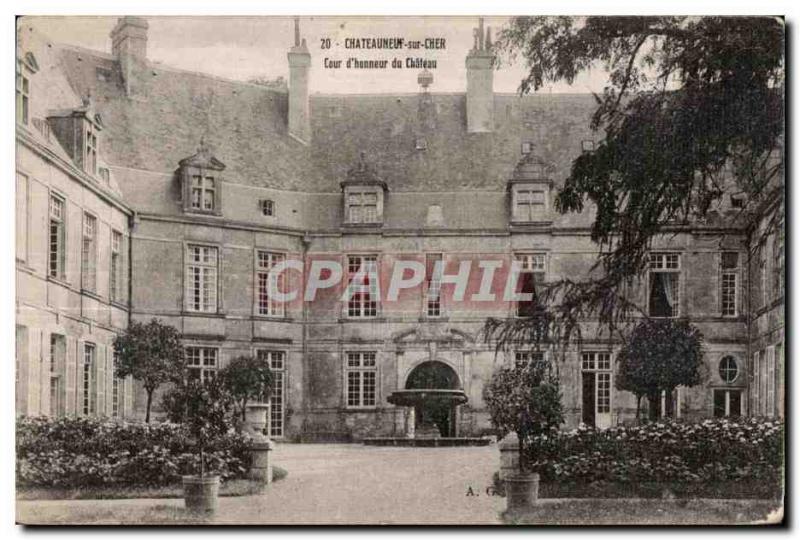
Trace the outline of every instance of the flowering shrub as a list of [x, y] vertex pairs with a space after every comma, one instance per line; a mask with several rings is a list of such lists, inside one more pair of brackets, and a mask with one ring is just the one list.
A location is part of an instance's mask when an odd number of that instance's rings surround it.
[[605, 430], [590, 429], [583, 426], [568, 432], [558, 432], [531, 437], [526, 446], [530, 462], [540, 473], [544, 482], [556, 481], [585, 483], [598, 482], [706, 482], [756, 478], [765, 482], [780, 483], [783, 469], [783, 422], [754, 418], [735, 421], [728, 419], [709, 419], [699, 423], [663, 422], [630, 427], [616, 427]]
[[[169, 423], [147, 423], [112, 421], [107, 419], [66, 417], [60, 418], [18, 418], [16, 429], [17, 482], [22, 485], [70, 487], [94, 485], [166, 485], [179, 481], [182, 474], [197, 472], [199, 460], [194, 445], [180, 425]], [[230, 432], [212, 442], [206, 452], [206, 463], [209, 468], [220, 473], [223, 479], [244, 477], [249, 469], [248, 437], [234, 432]]]

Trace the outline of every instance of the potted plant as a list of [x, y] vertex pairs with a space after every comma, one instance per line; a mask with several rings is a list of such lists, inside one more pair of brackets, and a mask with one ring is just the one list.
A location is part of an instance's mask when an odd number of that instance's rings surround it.
[[517, 432], [518, 468], [514, 473], [506, 474], [504, 479], [508, 501], [508, 510], [513, 511], [529, 507], [538, 499], [539, 474], [531, 465], [526, 447], [531, 437], [548, 433], [564, 421], [558, 379], [550, 362], [546, 361], [517, 362], [513, 367], [505, 366], [497, 369], [484, 390], [484, 399], [489, 411], [493, 425], [504, 435], [510, 432]]
[[207, 470], [205, 451], [214, 440], [228, 430], [226, 420], [228, 408], [227, 400], [220, 384], [214, 380], [203, 382], [192, 380], [184, 384], [183, 397], [185, 409], [184, 426], [198, 453], [199, 461], [198, 470], [199, 474], [182, 476], [186, 510], [199, 513], [214, 513], [217, 507], [220, 476], [217, 472]]

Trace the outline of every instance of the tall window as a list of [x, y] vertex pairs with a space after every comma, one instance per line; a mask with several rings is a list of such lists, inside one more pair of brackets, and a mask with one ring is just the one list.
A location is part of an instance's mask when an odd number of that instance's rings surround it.
[[374, 191], [364, 191], [362, 192], [352, 191], [347, 194], [347, 214], [349, 223], [376, 223], [379, 221], [378, 216], [378, 194]]
[[111, 253], [110, 284], [109, 288], [110, 298], [113, 301], [120, 301], [123, 297], [121, 289], [122, 285], [122, 247], [123, 237], [121, 232], [116, 231], [112, 231], [111, 244]]
[[114, 350], [112, 354], [112, 399], [111, 397], [112, 405], [112, 416], [118, 417], [122, 416], [122, 412], [124, 400], [124, 380], [116, 376], [116, 369], [119, 359], [119, 354]]
[[218, 254], [216, 247], [189, 245], [187, 256], [186, 287], [187, 291], [187, 310], [197, 312], [217, 312], [217, 276]]
[[51, 195], [49, 205], [49, 239], [48, 262], [48, 275], [55, 278], [63, 278], [64, 274], [64, 229], [65, 204], [63, 199]]
[[542, 253], [537, 253], [533, 254], [518, 254], [516, 258], [520, 266], [520, 273], [519, 282], [520, 294], [532, 294], [532, 300], [517, 301], [517, 315], [522, 317], [525, 316], [531, 316], [535, 311], [537, 304], [536, 296], [539, 288], [545, 283], [546, 277], [546, 254]]
[[525, 365], [536, 364], [545, 361], [545, 353], [540, 351], [515, 351], [515, 361], [516, 365]]
[[216, 188], [215, 179], [209, 176], [192, 175], [191, 202], [191, 208], [196, 210], [209, 211], [214, 211], [215, 207], [215, 200]]
[[62, 403], [62, 384], [61, 375], [65, 361], [66, 351], [66, 345], [65, 336], [56, 334], [51, 334], [50, 339], [50, 356], [49, 360], [50, 382], [49, 393], [50, 391], [50, 416], [56, 417], [60, 414]]
[[22, 261], [26, 261], [28, 252], [28, 230], [29, 210], [28, 206], [29, 188], [28, 177], [18, 172], [16, 174], [16, 259]]
[[441, 264], [442, 258], [442, 254], [426, 254], [426, 315], [429, 317], [438, 317], [442, 315], [441, 292], [441, 275], [443, 270]]
[[742, 391], [739, 389], [731, 389], [726, 388], [722, 389], [713, 389], [713, 413], [715, 417], [739, 417], [742, 413]]
[[377, 282], [378, 277], [377, 270], [377, 255], [349, 255], [348, 260], [348, 269], [347, 312], [349, 317], [364, 318], [377, 316], [378, 305]]
[[264, 350], [257, 350], [258, 358], [267, 360], [273, 376], [270, 397], [269, 396], [270, 410], [270, 437], [284, 437], [285, 413], [285, 376], [286, 364], [285, 359], [286, 355], [284, 351]]
[[753, 376], [752, 393], [751, 414], [755, 416], [774, 416], [776, 400], [775, 392], [776, 382], [775, 351], [775, 346], [770, 346], [764, 350], [754, 353], [753, 358]]
[[84, 214], [82, 241], [82, 288], [87, 291], [96, 292], [96, 260], [97, 256], [96, 247], [97, 221], [95, 217], [87, 213]]
[[784, 251], [784, 223], [781, 219], [774, 237], [772, 257], [773, 255], [773, 279], [772, 290], [774, 298], [781, 298], [784, 294], [784, 277], [785, 273], [784, 266], [785, 262]]
[[680, 275], [681, 265], [680, 254], [674, 253], [651, 253], [649, 259], [649, 298], [648, 303], [649, 315], [655, 317], [675, 317], [679, 316], [680, 290]]
[[721, 289], [720, 293], [721, 305], [721, 312], [722, 316], [726, 316], [734, 317], [738, 315], [739, 260], [738, 252], [723, 252], [721, 258]]
[[28, 78], [24, 75], [23, 70], [24, 69], [18, 62], [18, 66], [16, 76], [16, 120], [21, 123], [27, 125], [29, 120], [30, 83]]
[[376, 385], [377, 375], [376, 352], [349, 352], [345, 354], [347, 358], [346, 369], [346, 395], [347, 407], [357, 408], [362, 407], [374, 407], [376, 403]]
[[582, 386], [582, 419], [585, 424], [603, 428], [609, 427], [611, 422], [612, 372], [612, 356], [610, 352], [583, 352], [581, 356]]
[[209, 347], [197, 347], [193, 346], [186, 348], [186, 359], [188, 375], [190, 380], [196, 380], [204, 383], [216, 377], [218, 366], [218, 349]]
[[516, 201], [514, 215], [515, 219], [519, 221], [534, 221], [542, 217], [545, 209], [546, 201], [546, 194], [544, 190], [528, 189], [516, 189]]
[[763, 243], [757, 250], [758, 260], [758, 266], [760, 286], [760, 294], [761, 306], [766, 306], [768, 301], [768, 283], [767, 264], [766, 247]]
[[96, 358], [96, 348], [94, 344], [88, 343], [84, 343], [84, 359], [82, 369], [82, 393], [81, 410], [84, 415], [89, 415], [94, 413], [95, 402], [94, 401], [94, 376], [93, 371]]
[[86, 122], [85, 160], [85, 170], [92, 175], [96, 174], [97, 168], [97, 137], [94, 126], [91, 122]]
[[[285, 303], [276, 301], [270, 294], [270, 285], [269, 274], [271, 269], [277, 264], [284, 260], [284, 255], [279, 253], [274, 253], [263, 251], [257, 251], [257, 306], [259, 315], [275, 317], [283, 317], [285, 313]], [[273, 287], [277, 287], [277, 291], [283, 291], [285, 273], [281, 272], [273, 282]]]

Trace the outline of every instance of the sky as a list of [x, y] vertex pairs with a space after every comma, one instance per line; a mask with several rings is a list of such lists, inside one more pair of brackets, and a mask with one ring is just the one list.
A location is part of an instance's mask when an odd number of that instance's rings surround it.
[[[465, 57], [473, 42], [472, 32], [478, 17], [305, 17], [300, 18], [301, 34], [306, 40], [312, 59], [309, 90], [313, 93], [411, 93], [419, 91], [417, 80], [419, 69], [387, 69], [381, 70], [325, 69], [325, 58], [344, 60], [353, 57], [366, 59], [419, 57], [436, 61], [432, 92], [463, 92], [466, 87]], [[293, 19], [288, 17], [213, 17], [161, 16], [148, 18], [148, 58], [171, 67], [206, 73], [234, 80], [247, 80], [254, 77], [288, 78], [287, 52], [294, 42]], [[117, 17], [48, 17], [38, 16], [24, 19], [54, 41], [111, 53], [110, 34]], [[344, 39], [362, 37], [401, 37], [407, 40], [423, 40], [427, 38], [444, 38], [446, 47], [440, 50], [416, 51], [345, 49]], [[572, 86], [562, 83], [539, 90], [552, 93], [601, 91], [605, 82], [605, 72], [595, 70], [579, 77]], [[520, 63], [510, 65], [506, 62], [495, 73], [494, 92], [516, 92], [527, 67]], [[487, 17], [485, 23], [495, 37], [499, 28], [509, 20], [504, 17]], [[323, 38], [330, 38], [331, 48], [322, 49]]]

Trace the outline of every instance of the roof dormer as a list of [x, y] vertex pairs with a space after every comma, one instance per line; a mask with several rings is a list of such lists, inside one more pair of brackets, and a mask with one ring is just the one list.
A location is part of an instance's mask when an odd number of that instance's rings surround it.
[[512, 177], [508, 182], [508, 189], [511, 193], [511, 224], [539, 223], [551, 221], [551, 195], [553, 166], [531, 151], [522, 157], [515, 168]]
[[344, 196], [344, 225], [350, 225], [367, 226], [371, 225], [378, 226], [383, 223], [384, 209], [384, 195], [388, 188], [386, 184], [378, 175], [374, 167], [366, 162], [365, 153], [361, 152], [358, 162], [347, 173], [346, 180], [340, 183]]
[[221, 215], [221, 200], [222, 182], [221, 173], [225, 170], [225, 165], [213, 156], [202, 139], [200, 145], [195, 154], [180, 161], [178, 173], [181, 184], [181, 190], [184, 212]]
[[103, 126], [101, 116], [94, 111], [90, 95], [83, 99], [82, 106], [76, 109], [56, 111], [51, 111], [47, 119], [58, 141], [64, 149], [72, 158], [78, 167], [94, 178], [97, 174], [98, 159], [100, 136]]

